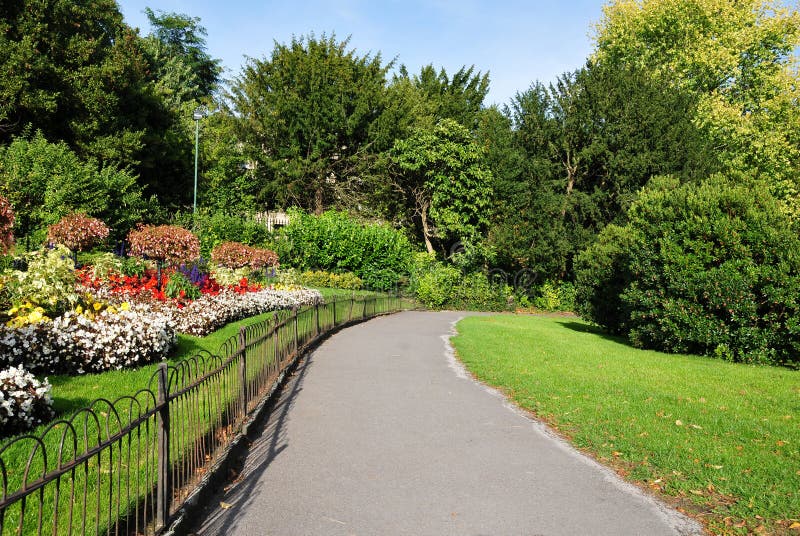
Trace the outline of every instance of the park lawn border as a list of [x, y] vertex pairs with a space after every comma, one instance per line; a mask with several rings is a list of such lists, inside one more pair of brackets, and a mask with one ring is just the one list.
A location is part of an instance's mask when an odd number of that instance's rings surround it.
[[[722, 534], [760, 533], [800, 534], [794, 524], [800, 522], [800, 430], [791, 408], [800, 401], [800, 370], [730, 364], [704, 357], [659, 353], [632, 348], [620, 338], [608, 336], [574, 316], [508, 315], [466, 317], [458, 322], [451, 343], [460, 362], [475, 379], [504, 393], [511, 402], [544, 423], [577, 449], [614, 470], [618, 475], [702, 522], [709, 529]], [[741, 382], [741, 388], [725, 388], [731, 379]], [[750, 489], [749, 498], [740, 494]]]

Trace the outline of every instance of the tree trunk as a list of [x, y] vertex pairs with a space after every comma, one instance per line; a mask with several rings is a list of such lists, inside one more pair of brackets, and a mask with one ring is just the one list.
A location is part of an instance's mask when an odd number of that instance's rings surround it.
[[421, 208], [420, 213], [424, 240], [428, 253], [434, 253], [434, 249], [431, 242], [429, 238], [430, 234], [430, 231], [427, 219], [427, 214], [429, 203], [425, 203]]
[[323, 188], [321, 184], [317, 184], [315, 191], [314, 199], [315, 211], [315, 215], [320, 216], [324, 212], [323, 193]]
[[569, 152], [567, 152], [565, 166], [568, 180], [567, 184], [566, 195], [562, 208], [561, 215], [562, 219], [565, 217], [567, 208], [568, 199], [574, 187], [578, 166], [576, 161], [573, 165]]

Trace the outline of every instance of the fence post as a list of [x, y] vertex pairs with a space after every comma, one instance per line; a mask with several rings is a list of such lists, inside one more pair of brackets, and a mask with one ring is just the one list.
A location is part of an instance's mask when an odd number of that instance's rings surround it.
[[240, 402], [242, 415], [242, 419], [247, 415], [248, 395], [246, 369], [246, 329], [243, 325], [240, 329], [238, 337], [240, 358], [239, 363], [239, 376], [241, 393], [240, 394]]
[[318, 301], [315, 305], [315, 337], [318, 337], [320, 333], [320, 328], [319, 309], [319, 305]]
[[333, 326], [331, 327], [335, 327], [336, 325], [336, 303], [337, 301], [335, 297], [332, 302], [333, 314]]
[[273, 336], [274, 352], [275, 356], [274, 358], [276, 370], [276, 374], [279, 374], [281, 366], [280, 361], [279, 336], [278, 338], [278, 322], [279, 320], [277, 311], [273, 315]]
[[166, 363], [161, 362], [158, 369], [158, 403], [159, 407], [157, 436], [158, 448], [158, 464], [157, 485], [156, 524], [157, 528], [164, 528], [169, 517], [172, 489], [170, 462], [170, 425], [168, 395], [168, 368]]
[[294, 322], [294, 353], [296, 354], [298, 350], [299, 345], [298, 328], [298, 307], [294, 306], [292, 310]]

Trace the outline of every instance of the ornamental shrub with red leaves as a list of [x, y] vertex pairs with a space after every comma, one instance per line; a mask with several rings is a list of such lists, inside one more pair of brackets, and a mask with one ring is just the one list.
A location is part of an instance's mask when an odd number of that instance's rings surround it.
[[255, 269], [261, 269], [267, 267], [278, 267], [278, 257], [275, 252], [267, 249], [253, 248], [252, 257], [250, 266]]
[[248, 266], [254, 269], [260, 269], [266, 266], [276, 266], [278, 263], [278, 258], [276, 253], [270, 250], [252, 247], [238, 242], [224, 242], [213, 249], [211, 256], [213, 262], [220, 266], [231, 269], [236, 269]]
[[78, 213], [74, 213], [64, 217], [57, 223], [48, 227], [48, 241], [53, 244], [61, 244], [73, 251], [81, 251], [106, 239], [109, 234], [109, 229], [104, 222], [98, 219], [90, 217]]
[[14, 240], [12, 231], [15, 218], [12, 207], [8, 200], [4, 197], [0, 195], [0, 252], [4, 253], [8, 251], [13, 244]]
[[135, 256], [148, 258], [170, 263], [191, 262], [200, 257], [200, 245], [198, 237], [191, 232], [180, 227], [167, 225], [156, 226], [148, 225], [131, 231], [128, 236], [128, 241], [130, 245], [130, 253]]

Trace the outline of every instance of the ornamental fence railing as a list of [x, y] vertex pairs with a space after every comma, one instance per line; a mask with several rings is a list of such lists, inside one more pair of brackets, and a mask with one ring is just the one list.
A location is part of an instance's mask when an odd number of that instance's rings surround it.
[[17, 436], [0, 447], [0, 534], [98, 534], [133, 535], [161, 534], [171, 524], [180, 508], [196, 493], [203, 478], [218, 462], [264, 399], [278, 386], [284, 374], [302, 352], [327, 333], [346, 324], [403, 309], [401, 298], [388, 296], [342, 299], [314, 306], [277, 312], [269, 320], [241, 328], [238, 334], [227, 340], [216, 354], [201, 352], [173, 364], [161, 363], [145, 388], [113, 400], [99, 398], [67, 418], [51, 422], [41, 434]]

